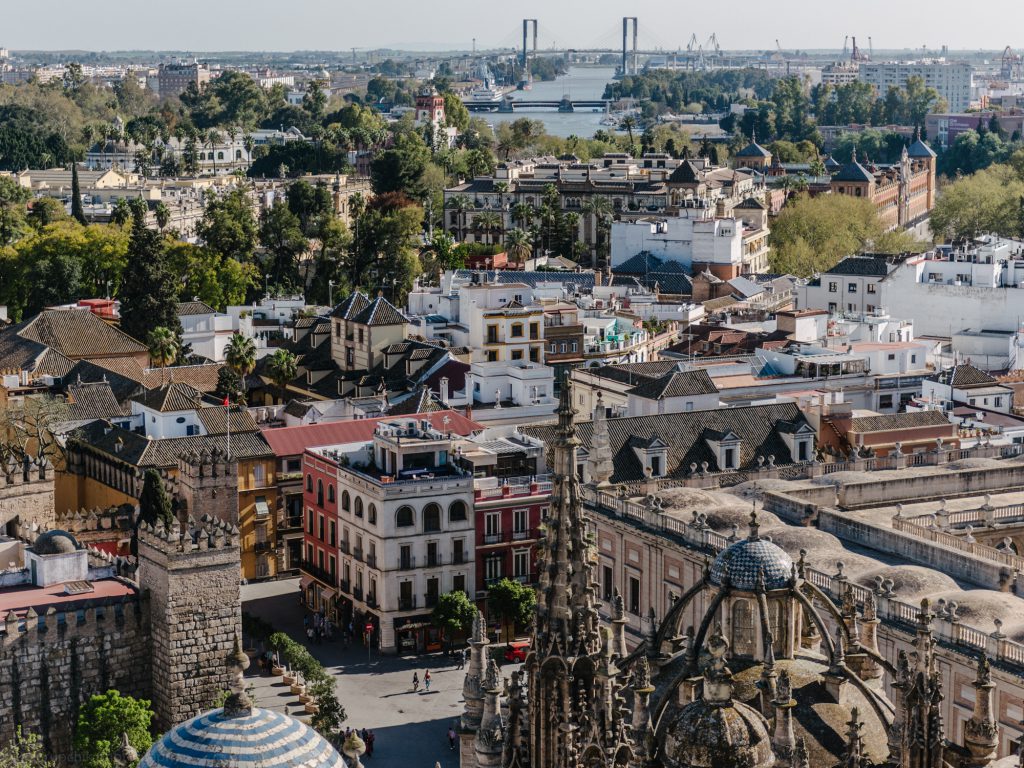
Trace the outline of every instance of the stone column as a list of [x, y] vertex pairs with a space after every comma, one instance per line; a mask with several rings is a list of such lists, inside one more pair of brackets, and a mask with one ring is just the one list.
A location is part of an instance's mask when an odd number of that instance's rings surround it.
[[964, 737], [969, 756], [963, 760], [963, 765], [978, 768], [988, 765], [997, 756], [998, 742], [998, 726], [993, 714], [993, 692], [995, 685], [991, 679], [991, 670], [986, 655], [980, 654], [978, 663], [976, 680], [972, 684], [976, 691], [973, 713], [965, 725]]
[[[616, 590], [613, 597], [612, 606], [612, 613], [613, 617], [611, 621], [612, 627], [611, 633], [612, 637], [612, 652], [620, 658], [624, 658], [628, 655], [626, 643], [625, 628], [629, 621], [625, 616], [623, 599], [620, 593]], [[654, 649], [655, 652], [659, 649]]]
[[489, 642], [486, 636], [486, 625], [482, 612], [478, 611], [474, 618], [470, 646], [470, 659], [463, 687], [463, 694], [465, 702], [465, 708], [461, 720], [462, 729], [475, 730], [480, 726], [484, 703], [483, 679], [487, 664], [487, 647]]
[[490, 659], [484, 681], [484, 699], [480, 723], [474, 742], [478, 768], [498, 768], [501, 764], [504, 740], [504, 724], [502, 719], [499, 698], [502, 688], [500, 676], [495, 661]]
[[632, 689], [633, 693], [633, 709], [631, 726], [638, 756], [645, 759], [650, 759], [653, 755], [656, 747], [654, 731], [649, 706], [650, 695], [655, 689], [651, 682], [649, 665], [645, 656], [640, 656], [634, 674]]
[[791, 680], [788, 671], [784, 670], [779, 676], [777, 686], [777, 694], [773, 702], [775, 715], [775, 726], [772, 738], [772, 745], [777, 757], [777, 766], [794, 766], [794, 759], [797, 747], [792, 717], [792, 710], [796, 705], [796, 701], [792, 697]]

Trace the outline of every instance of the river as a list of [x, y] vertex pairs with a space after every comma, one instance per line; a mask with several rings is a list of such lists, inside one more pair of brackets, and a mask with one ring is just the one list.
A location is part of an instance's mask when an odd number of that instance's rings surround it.
[[[513, 92], [512, 100], [561, 100], [566, 94], [575, 99], [600, 99], [603, 95], [606, 84], [613, 80], [616, 70], [612, 67], [595, 67], [571, 66], [567, 74], [547, 82], [534, 82], [531, 90]], [[601, 111], [595, 112], [588, 110], [571, 113], [561, 113], [554, 109], [518, 109], [513, 113], [484, 113], [480, 115], [492, 126], [505, 122], [510, 122], [520, 117], [526, 117], [544, 122], [548, 133], [554, 136], [565, 137], [572, 135], [588, 138], [601, 128], [600, 121], [603, 116]]]

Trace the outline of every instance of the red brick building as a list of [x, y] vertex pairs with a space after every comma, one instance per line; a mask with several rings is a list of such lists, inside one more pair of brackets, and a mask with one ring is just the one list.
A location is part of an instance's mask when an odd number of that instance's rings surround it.
[[303, 505], [304, 509], [303, 534], [302, 579], [301, 583], [308, 607], [315, 611], [323, 610], [331, 618], [337, 618], [339, 525], [337, 491], [337, 465], [321, 456], [307, 451], [302, 457], [304, 482]]

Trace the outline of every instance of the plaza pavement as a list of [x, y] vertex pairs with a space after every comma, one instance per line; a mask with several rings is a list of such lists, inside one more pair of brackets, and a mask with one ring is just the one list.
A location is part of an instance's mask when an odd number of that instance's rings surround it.
[[[434, 768], [436, 761], [444, 768], [458, 768], [458, 750], [448, 750], [447, 727], [461, 715], [464, 671], [456, 669], [455, 659], [438, 654], [405, 657], [383, 656], [375, 651], [368, 657], [366, 647], [355, 644], [346, 651], [339, 637], [318, 645], [307, 643], [303, 630], [304, 610], [298, 601], [298, 578], [242, 586], [242, 610], [272, 623], [274, 627], [306, 645], [312, 653], [338, 679], [337, 692], [348, 716], [344, 726], [372, 730], [376, 737], [373, 757], [362, 759], [367, 768]], [[306, 718], [297, 699], [278, 678], [263, 677], [255, 663], [248, 672], [258, 706]], [[425, 693], [422, 682], [418, 693], [412, 693], [412, 674], [417, 670], [421, 679], [428, 668], [432, 677], [431, 692]]]

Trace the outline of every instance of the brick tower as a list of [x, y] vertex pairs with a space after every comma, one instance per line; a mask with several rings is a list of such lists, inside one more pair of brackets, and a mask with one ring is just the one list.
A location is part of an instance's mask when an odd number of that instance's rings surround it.
[[195, 452], [178, 457], [177, 496], [179, 504], [179, 518], [190, 516], [197, 519], [207, 516], [237, 526], [239, 516], [238, 493], [238, 465], [236, 460], [228, 458], [226, 453], [215, 447], [211, 451]]
[[171, 531], [146, 525], [138, 530], [139, 585], [150, 596], [150, 619], [152, 650], [152, 696], [158, 729], [166, 729], [212, 707], [220, 694], [229, 688], [229, 675], [224, 661], [241, 635], [238, 531], [234, 525], [206, 515], [198, 523], [190, 517], [183, 527], [175, 526]]

